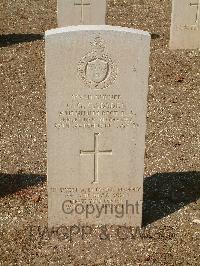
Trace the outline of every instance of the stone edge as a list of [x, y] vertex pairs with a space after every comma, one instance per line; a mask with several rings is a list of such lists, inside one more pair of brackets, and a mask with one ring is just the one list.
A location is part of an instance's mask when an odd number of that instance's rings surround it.
[[151, 37], [150, 36], [150, 33], [146, 31], [135, 29], [124, 27], [117, 26], [101, 25], [80, 25], [76, 26], [71, 26], [59, 28], [48, 30], [45, 33], [45, 37], [51, 36], [57, 34], [72, 32], [87, 31], [99, 31], [97, 30], [104, 31], [110, 31], [121, 32], [125, 32], [134, 34], [138, 34]]

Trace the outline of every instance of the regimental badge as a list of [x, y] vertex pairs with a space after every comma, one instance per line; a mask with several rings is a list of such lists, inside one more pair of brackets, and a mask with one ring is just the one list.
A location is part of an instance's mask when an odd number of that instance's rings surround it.
[[91, 52], [84, 56], [81, 60], [78, 65], [78, 72], [80, 77], [88, 87], [89, 87], [96, 90], [109, 88], [108, 87], [116, 80], [117, 76], [117, 68], [116, 66], [110, 57], [106, 54], [105, 53], [105, 45], [103, 40], [98, 35], [91, 44], [92, 48], [93, 48]]

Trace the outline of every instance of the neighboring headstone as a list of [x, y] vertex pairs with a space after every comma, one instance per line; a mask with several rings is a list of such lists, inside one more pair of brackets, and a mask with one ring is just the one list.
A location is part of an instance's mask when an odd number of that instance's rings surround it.
[[170, 47], [172, 49], [193, 49], [200, 48], [200, 0], [173, 0], [172, 11], [172, 22], [171, 26]]
[[49, 212], [49, 227], [55, 226], [79, 224], [110, 224], [140, 226], [142, 218], [143, 180], [146, 119], [150, 38], [148, 33], [142, 31], [125, 28], [108, 26], [77, 26], [46, 31], [46, 73], [47, 95], [47, 122], [48, 144], [48, 190]]
[[58, 27], [62, 27], [74, 25], [101, 25], [105, 24], [106, 10], [106, 0], [58, 0], [57, 5], [58, 12], [57, 15]]

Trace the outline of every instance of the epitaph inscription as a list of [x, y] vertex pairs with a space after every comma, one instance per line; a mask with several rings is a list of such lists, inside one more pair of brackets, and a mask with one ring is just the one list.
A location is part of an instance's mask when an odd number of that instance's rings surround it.
[[46, 34], [46, 72], [47, 94], [47, 124], [48, 146], [48, 200], [49, 226], [55, 226], [77, 224], [98, 224], [141, 225], [142, 215], [143, 182], [146, 116], [146, 109], [149, 47], [150, 37], [148, 33], [125, 28], [106, 26], [81, 26], [49, 31]]

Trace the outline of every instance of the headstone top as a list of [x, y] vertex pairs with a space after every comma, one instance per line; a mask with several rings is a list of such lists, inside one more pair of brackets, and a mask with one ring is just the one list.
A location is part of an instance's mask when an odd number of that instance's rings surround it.
[[47, 37], [51, 35], [62, 33], [67, 33], [83, 31], [110, 31], [128, 33], [144, 35], [150, 37], [150, 36], [149, 32], [141, 30], [118, 26], [104, 25], [79, 25], [78, 27], [76, 26], [71, 26], [59, 28], [48, 30], [45, 32], [45, 36]]

